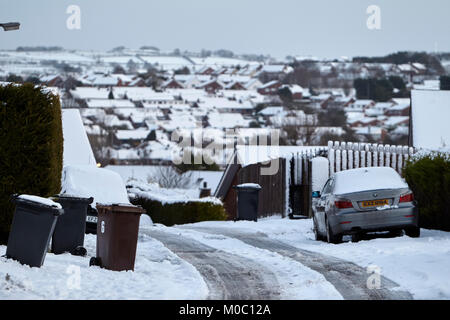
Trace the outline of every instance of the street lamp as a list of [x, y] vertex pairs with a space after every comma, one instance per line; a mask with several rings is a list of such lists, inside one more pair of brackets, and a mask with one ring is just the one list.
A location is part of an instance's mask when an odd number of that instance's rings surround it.
[[6, 23], [0, 24], [1, 28], [2, 26], [5, 32], [6, 31], [18, 30], [20, 26], [20, 23], [16, 22], [9, 22], [11, 23]]

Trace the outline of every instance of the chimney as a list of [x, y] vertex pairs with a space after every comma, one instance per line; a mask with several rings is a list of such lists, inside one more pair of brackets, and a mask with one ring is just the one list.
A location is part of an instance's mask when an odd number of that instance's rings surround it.
[[207, 182], [203, 182], [203, 186], [204, 187], [200, 188], [200, 196], [198, 197], [203, 198], [211, 196], [211, 189], [207, 187]]

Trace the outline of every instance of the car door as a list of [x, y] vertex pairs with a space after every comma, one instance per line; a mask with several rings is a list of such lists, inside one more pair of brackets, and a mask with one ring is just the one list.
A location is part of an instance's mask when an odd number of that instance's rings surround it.
[[332, 188], [333, 180], [331, 177], [326, 183], [322, 191], [321, 196], [318, 202], [316, 209], [317, 215], [316, 220], [318, 224], [319, 231], [323, 234], [326, 232], [325, 217], [326, 211], [326, 207], [329, 199], [328, 198], [330, 197]]

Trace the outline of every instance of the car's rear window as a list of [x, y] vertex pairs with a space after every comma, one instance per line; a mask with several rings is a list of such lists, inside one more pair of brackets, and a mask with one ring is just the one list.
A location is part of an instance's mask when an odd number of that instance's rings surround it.
[[334, 194], [342, 194], [353, 193], [363, 191], [389, 189], [397, 189], [408, 188], [408, 186], [394, 169], [387, 167], [373, 167], [369, 168], [362, 168], [342, 171], [335, 174], [335, 181], [333, 191]]

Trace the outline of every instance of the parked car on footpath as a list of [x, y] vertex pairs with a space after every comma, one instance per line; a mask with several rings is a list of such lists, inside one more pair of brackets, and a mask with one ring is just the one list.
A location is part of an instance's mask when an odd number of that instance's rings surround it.
[[418, 211], [413, 194], [407, 184], [394, 169], [387, 167], [371, 167], [347, 170], [335, 173], [326, 183], [321, 192], [313, 193], [313, 221], [316, 240], [325, 240], [331, 243], [340, 243], [344, 235], [351, 235], [356, 239], [368, 232], [391, 231], [396, 233], [404, 230], [407, 236], [420, 237], [420, 230], [418, 223]]

